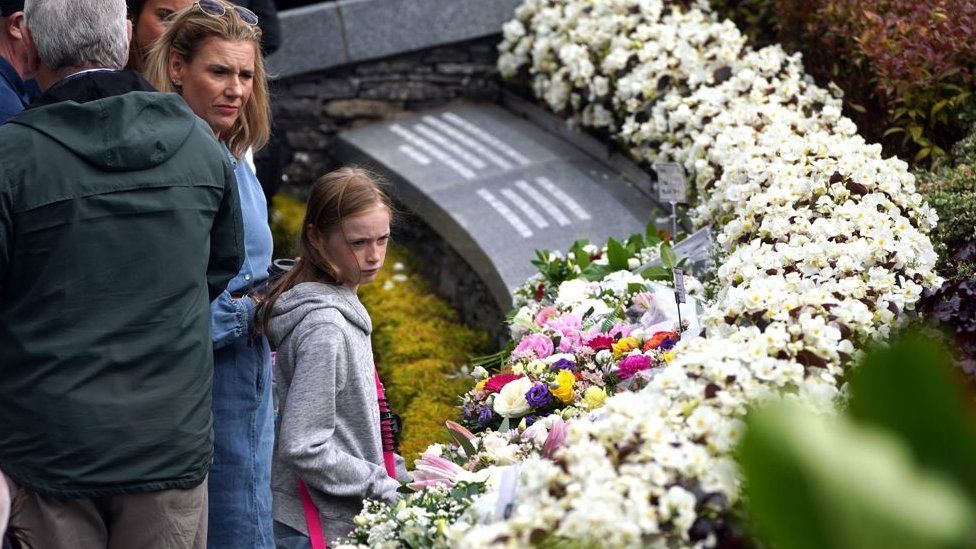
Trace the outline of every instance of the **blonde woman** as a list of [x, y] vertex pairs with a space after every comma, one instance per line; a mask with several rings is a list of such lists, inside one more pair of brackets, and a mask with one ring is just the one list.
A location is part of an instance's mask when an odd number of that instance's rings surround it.
[[259, 182], [243, 156], [248, 149], [262, 147], [269, 137], [268, 91], [260, 48], [261, 31], [254, 13], [223, 0], [201, 0], [172, 15], [164, 33], [153, 46], [146, 61], [145, 76], [160, 91], [179, 93], [193, 111], [211, 127], [235, 171], [243, 216], [245, 260], [240, 272], [211, 306], [211, 327], [215, 354], [213, 400], [215, 453], [209, 479], [209, 547], [273, 547], [270, 481], [273, 427], [269, 345], [265, 337], [254, 332], [253, 318], [272, 259], [272, 238], [267, 221], [267, 204]]

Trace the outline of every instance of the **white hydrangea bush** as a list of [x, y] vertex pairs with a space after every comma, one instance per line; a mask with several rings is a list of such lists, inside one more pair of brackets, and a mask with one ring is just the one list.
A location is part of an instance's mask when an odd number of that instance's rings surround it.
[[905, 162], [881, 157], [881, 148], [858, 137], [854, 123], [842, 116], [839, 90], [818, 88], [804, 73], [800, 57], [775, 46], [753, 51], [732, 23], [716, 19], [704, 1], [666, 2], [659, 0], [526, 0], [505, 27], [498, 64], [503, 76], [527, 78], [536, 96], [575, 125], [609, 134], [639, 162], [677, 161], [691, 174], [696, 191], [695, 223], [715, 227], [723, 258], [717, 272], [718, 295], [703, 317], [707, 338], [680, 342], [674, 360], [639, 393], [614, 395], [599, 411], [571, 423], [565, 445], [554, 460], [530, 459], [523, 464], [516, 507], [508, 520], [485, 524], [471, 517], [454, 525], [449, 534], [457, 546], [519, 546], [559, 538], [617, 546], [713, 546], [722, 527], [721, 517], [738, 500], [738, 480], [731, 452], [743, 429], [741, 419], [748, 407], [769, 398], [802, 398], [830, 409], [841, 393], [845, 369], [867, 341], [884, 337], [912, 311], [922, 291], [942, 283], [934, 271], [936, 255], [927, 236], [938, 219], [917, 192]]

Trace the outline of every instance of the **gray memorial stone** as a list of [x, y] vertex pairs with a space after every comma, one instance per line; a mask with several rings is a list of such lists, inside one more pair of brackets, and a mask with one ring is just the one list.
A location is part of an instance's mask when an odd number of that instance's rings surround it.
[[506, 311], [512, 305], [512, 292], [536, 271], [531, 262], [537, 249], [565, 250], [576, 240], [584, 237], [597, 244], [644, 230], [649, 219], [661, 212], [647, 194], [610, 167], [562, 139], [496, 105], [461, 103], [396, 120], [355, 129], [340, 134], [337, 157], [377, 169], [395, 183], [398, 198], [440, 234], [480, 275], [500, 308]]
[[269, 74], [273, 78], [281, 78], [330, 68], [500, 33], [504, 23], [511, 19], [521, 0], [339, 0], [283, 11], [280, 15], [283, 41], [280, 49], [267, 60]]

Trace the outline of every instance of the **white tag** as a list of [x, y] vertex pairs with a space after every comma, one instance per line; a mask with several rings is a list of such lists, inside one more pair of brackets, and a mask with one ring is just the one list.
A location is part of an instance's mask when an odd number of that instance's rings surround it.
[[506, 467], [501, 474], [498, 497], [496, 502], [495, 519], [497, 521], [505, 520], [510, 517], [514, 509], [516, 499], [521, 463], [516, 464]]
[[687, 183], [683, 167], [680, 164], [671, 162], [653, 164], [653, 168], [657, 174], [657, 182], [658, 200], [662, 203], [685, 203], [687, 199]]
[[675, 294], [676, 302], [680, 304], [686, 302], [686, 291], [683, 279], [683, 269], [674, 267], [673, 272]]

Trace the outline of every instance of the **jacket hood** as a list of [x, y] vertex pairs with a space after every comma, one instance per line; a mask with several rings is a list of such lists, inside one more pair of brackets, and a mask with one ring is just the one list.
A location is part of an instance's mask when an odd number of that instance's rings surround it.
[[32, 128], [50, 138], [103, 171], [130, 171], [148, 169], [166, 162], [179, 150], [193, 131], [198, 119], [178, 95], [155, 92], [133, 91], [128, 93], [85, 102], [66, 101], [45, 105], [25, 111], [9, 122]]
[[367, 311], [354, 292], [342, 286], [311, 282], [299, 284], [282, 294], [274, 305], [269, 323], [269, 338], [275, 346], [279, 345], [307, 315], [318, 311], [325, 312], [334, 311], [342, 316], [350, 323], [368, 335], [372, 332], [371, 321]]

